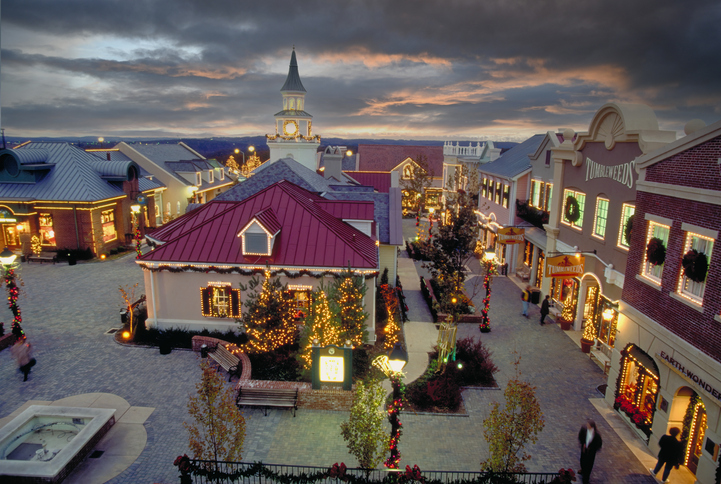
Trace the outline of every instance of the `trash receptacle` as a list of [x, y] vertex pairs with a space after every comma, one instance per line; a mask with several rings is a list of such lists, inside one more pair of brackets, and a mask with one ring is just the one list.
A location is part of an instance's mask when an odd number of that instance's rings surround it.
[[202, 344], [200, 348], [200, 354], [201, 358], [207, 358], [208, 354], [208, 347], [206, 344]]
[[541, 291], [537, 288], [531, 288], [530, 295], [530, 302], [533, 304], [539, 304], [540, 300]]
[[162, 333], [158, 335], [157, 341], [159, 349], [159, 353], [165, 355], [170, 354], [172, 350], [170, 339], [167, 335]]

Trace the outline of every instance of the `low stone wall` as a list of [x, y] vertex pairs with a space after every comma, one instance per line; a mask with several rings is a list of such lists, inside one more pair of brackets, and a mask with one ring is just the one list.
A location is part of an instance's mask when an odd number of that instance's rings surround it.
[[0, 351], [1, 351], [6, 348], [15, 344], [16, 340], [17, 340], [14, 334], [10, 333], [8, 333], [0, 337]]
[[[251, 380], [251, 363], [246, 353], [238, 353], [242, 366], [242, 372], [235, 388], [236, 398], [240, 387], [282, 389], [298, 389], [298, 408], [303, 408], [319, 410], [349, 411], [352, 405], [353, 391], [347, 391], [334, 387], [323, 387], [319, 390], [313, 390], [310, 382], [296, 382]], [[199, 353], [203, 343], [212, 349], [219, 344], [228, 345], [228, 341], [205, 336], [192, 336], [192, 351]]]

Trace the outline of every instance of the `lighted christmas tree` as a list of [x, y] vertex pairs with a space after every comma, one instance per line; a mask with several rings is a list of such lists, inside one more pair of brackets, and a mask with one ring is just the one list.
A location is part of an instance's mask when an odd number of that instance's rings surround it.
[[382, 298], [386, 308], [388, 316], [386, 325], [384, 329], [385, 336], [384, 345], [384, 349], [390, 349], [399, 341], [400, 327], [398, 323], [398, 300], [395, 289], [387, 284], [382, 284], [379, 289], [383, 297]]
[[251, 279], [248, 286], [239, 285], [243, 291], [251, 290], [244, 305], [246, 309], [243, 314], [242, 323], [248, 337], [248, 341], [242, 350], [252, 353], [269, 352], [286, 345], [294, 343], [296, 336], [296, 325], [293, 317], [294, 309], [292, 297], [278, 277], [272, 279], [270, 272], [266, 270], [265, 277], [262, 283], [256, 278]]
[[330, 293], [331, 307], [338, 320], [341, 334], [341, 341], [350, 340], [354, 346], [362, 344], [367, 338], [367, 331], [365, 326], [365, 322], [368, 316], [364, 309], [363, 299], [367, 289], [364, 281], [361, 277], [353, 276], [348, 270], [340, 278], [336, 279], [330, 289]]
[[334, 315], [331, 310], [325, 287], [321, 284], [319, 288], [313, 293], [312, 302], [309, 313], [305, 319], [305, 325], [303, 330], [300, 344], [302, 364], [305, 369], [309, 369], [311, 365], [311, 359], [312, 355], [311, 350], [314, 340], [318, 341], [318, 345], [322, 347], [329, 345], [343, 346], [344, 339], [342, 339], [338, 320]]
[[237, 174], [240, 172], [240, 168], [238, 164], [233, 155], [231, 155], [226, 162], [226, 166], [229, 170], [231, 172], [235, 174]]

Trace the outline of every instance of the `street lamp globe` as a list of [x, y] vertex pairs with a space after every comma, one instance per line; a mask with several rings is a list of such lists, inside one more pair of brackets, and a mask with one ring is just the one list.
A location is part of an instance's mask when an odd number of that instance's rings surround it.
[[408, 361], [408, 356], [406, 352], [403, 348], [400, 343], [396, 343], [393, 348], [393, 349], [389, 351], [388, 358], [388, 363], [392, 371], [396, 373], [402, 372], [403, 368], [404, 368]]
[[2, 252], [0, 252], [0, 262], [4, 266], [8, 266], [12, 265], [15, 260], [17, 256], [16, 254], [11, 251], [6, 246]]
[[489, 262], [495, 259], [496, 256], [494, 251], [489, 250], [484, 253], [484, 259]]
[[251, 145], [248, 147], [248, 151], [252, 153], [253, 151], [254, 153], [255, 147]]
[[237, 147], [234, 151], [235, 154], [238, 154], [240, 151]]
[[141, 208], [139, 204], [134, 204], [130, 206], [131, 211], [136, 214], [140, 212], [140, 208]]

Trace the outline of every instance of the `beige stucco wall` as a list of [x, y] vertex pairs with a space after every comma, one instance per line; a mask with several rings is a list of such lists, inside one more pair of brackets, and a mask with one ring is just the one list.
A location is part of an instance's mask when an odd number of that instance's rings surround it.
[[380, 273], [382, 274], [385, 269], [388, 268], [388, 277], [390, 285], [395, 285], [397, 270], [397, 246], [385, 245], [381, 245], [379, 249]]
[[[239, 288], [239, 282], [246, 286], [252, 277], [233, 274], [202, 273], [192, 272], [172, 273], [167, 271], [153, 272], [144, 270], [145, 293], [147, 298], [148, 319], [145, 325], [162, 329], [179, 328], [198, 331], [203, 329], [224, 331], [229, 330], [241, 330], [233, 318], [214, 318], [201, 316], [201, 288], [207, 287], [209, 282], [228, 282], [234, 288]], [[375, 292], [376, 278], [366, 280], [367, 290], [365, 298], [365, 310], [369, 316], [366, 322], [370, 342], [374, 342], [375, 300]], [[318, 278], [303, 276], [293, 279], [281, 276], [281, 280], [284, 284], [310, 286], [315, 290], [323, 280], [326, 287], [332, 283], [332, 277]], [[241, 291], [241, 305], [247, 300], [248, 292]], [[241, 313], [245, 309], [242, 305]]]

